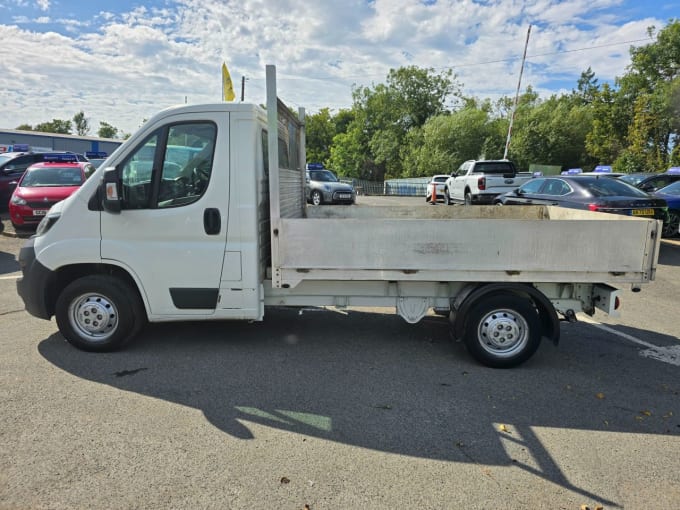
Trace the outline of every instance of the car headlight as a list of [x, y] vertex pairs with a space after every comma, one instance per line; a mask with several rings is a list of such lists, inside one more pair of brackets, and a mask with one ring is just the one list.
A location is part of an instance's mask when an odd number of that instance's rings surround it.
[[52, 215], [48, 215], [43, 218], [38, 225], [34, 236], [37, 237], [43, 235], [49, 231], [52, 227], [58, 220], [60, 218], [60, 214], [56, 214]]
[[22, 205], [22, 206], [27, 204], [27, 201], [23, 198], [17, 195], [12, 195], [11, 200], [10, 200], [12, 204], [17, 205]]

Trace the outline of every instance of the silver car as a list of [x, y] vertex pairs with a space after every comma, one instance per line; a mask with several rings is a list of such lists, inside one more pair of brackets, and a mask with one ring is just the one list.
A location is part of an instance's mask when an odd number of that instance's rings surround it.
[[306, 194], [307, 202], [314, 205], [329, 204], [338, 204], [342, 203], [349, 204], [354, 204], [356, 200], [356, 193], [353, 187], [349, 184], [340, 182], [332, 171], [325, 169], [308, 169], [306, 172]]

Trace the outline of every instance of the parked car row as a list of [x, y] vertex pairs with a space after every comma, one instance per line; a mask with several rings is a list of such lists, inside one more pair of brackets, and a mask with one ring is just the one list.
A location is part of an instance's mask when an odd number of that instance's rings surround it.
[[[648, 217], [663, 220], [663, 237], [674, 237], [680, 235], [680, 168], [672, 168], [664, 173], [646, 173], [624, 174], [605, 171], [600, 168], [595, 172], [583, 172], [579, 169], [573, 169], [554, 176], [535, 175], [532, 179], [510, 191], [496, 196], [492, 203], [498, 205], [549, 205], [642, 217]], [[432, 196], [433, 190], [437, 201], [444, 192], [441, 187], [442, 175], [434, 175], [427, 186], [426, 201], [434, 203]], [[446, 197], [441, 197], [447, 202]]]
[[0, 162], [5, 163], [0, 172], [0, 183], [2, 183], [2, 203], [7, 205], [11, 222], [16, 229], [35, 228], [52, 205], [66, 198], [79, 188], [86, 179], [94, 173], [95, 167], [82, 156], [74, 153], [48, 153], [24, 154], [9, 153], [10, 157], [0, 153]]

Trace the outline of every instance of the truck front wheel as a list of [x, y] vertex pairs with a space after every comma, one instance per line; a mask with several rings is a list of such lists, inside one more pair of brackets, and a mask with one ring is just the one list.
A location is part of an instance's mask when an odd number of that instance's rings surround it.
[[470, 354], [480, 363], [493, 368], [508, 368], [516, 366], [528, 360], [535, 352], [539, 346], [542, 334], [538, 313], [530, 300], [510, 293], [502, 293], [482, 299], [471, 307], [466, 323], [463, 339]]
[[121, 279], [108, 275], [88, 275], [80, 278], [67, 285], [57, 299], [55, 311], [56, 320], [60, 331], [67, 341], [81, 350], [97, 352], [111, 351], [121, 348], [136, 336], [146, 321], [145, 311], [137, 290]]

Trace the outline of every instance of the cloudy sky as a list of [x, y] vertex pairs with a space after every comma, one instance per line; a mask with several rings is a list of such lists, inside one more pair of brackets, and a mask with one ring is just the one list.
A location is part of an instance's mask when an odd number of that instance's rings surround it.
[[629, 62], [629, 47], [651, 43], [646, 29], [653, 25], [660, 29], [680, 13], [676, 0], [440, 0], [244, 0], [236, 1], [189, 0], [0, 0], [0, 129], [72, 117], [82, 109], [95, 133], [101, 120], [130, 133], [155, 112], [173, 104], [215, 102], [221, 99], [221, 63], [226, 61], [239, 100], [242, 76], [246, 76], [245, 101], [264, 103], [264, 65], [277, 65], [279, 94], [290, 106], [303, 106], [312, 113], [325, 106], [335, 111], [350, 106], [352, 86], [383, 83], [390, 68], [413, 65], [441, 70], [452, 68], [467, 95], [494, 99], [502, 95], [514, 97], [528, 28], [532, 26], [521, 88], [530, 85], [543, 95], [574, 89], [581, 72], [591, 66], [601, 84], [623, 74]]

